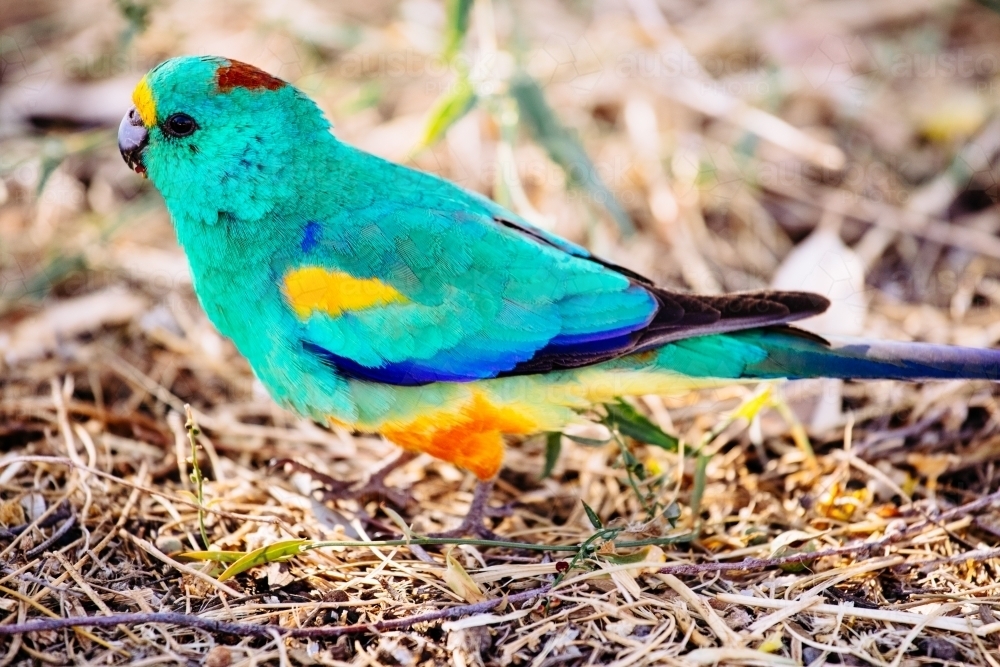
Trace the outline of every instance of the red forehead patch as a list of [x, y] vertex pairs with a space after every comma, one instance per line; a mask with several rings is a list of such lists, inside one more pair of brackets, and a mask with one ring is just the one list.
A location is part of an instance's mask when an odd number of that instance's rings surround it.
[[216, 73], [217, 86], [221, 92], [228, 92], [238, 87], [254, 90], [260, 89], [275, 90], [285, 86], [285, 82], [249, 64], [237, 61], [230, 61], [229, 66], [219, 67]]

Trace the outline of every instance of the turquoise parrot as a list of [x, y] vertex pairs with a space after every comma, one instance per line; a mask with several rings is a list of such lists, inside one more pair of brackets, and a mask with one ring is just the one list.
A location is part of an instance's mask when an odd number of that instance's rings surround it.
[[781, 378], [999, 379], [1000, 351], [862, 340], [827, 340], [790, 326], [791, 322], [822, 312], [829, 302], [810, 293], [766, 291], [702, 297], [669, 290], [532, 225], [496, 203], [435, 176], [386, 161], [339, 141], [316, 104], [296, 88], [250, 65], [218, 57], [178, 57], [159, 64], [140, 81], [119, 130], [119, 148], [128, 165], [148, 178], [162, 194], [191, 267], [197, 297], [216, 328], [234, 342], [278, 404], [316, 420], [383, 435], [405, 450], [400, 460], [424, 452], [473, 473], [480, 480], [469, 513], [456, 532], [483, 533], [487, 495], [503, 461], [504, 436], [559, 431], [593, 404], [628, 395], [673, 393], [734, 382]]

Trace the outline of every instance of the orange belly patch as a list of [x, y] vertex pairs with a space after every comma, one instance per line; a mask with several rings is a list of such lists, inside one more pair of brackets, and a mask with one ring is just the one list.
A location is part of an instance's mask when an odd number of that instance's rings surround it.
[[501, 468], [504, 454], [503, 434], [530, 434], [538, 431], [538, 425], [520, 410], [508, 405], [497, 406], [479, 391], [474, 391], [472, 400], [460, 410], [444, 410], [420, 417], [406, 424], [381, 429], [382, 434], [396, 444], [407, 450], [426, 453], [474, 473], [479, 480], [491, 480]]

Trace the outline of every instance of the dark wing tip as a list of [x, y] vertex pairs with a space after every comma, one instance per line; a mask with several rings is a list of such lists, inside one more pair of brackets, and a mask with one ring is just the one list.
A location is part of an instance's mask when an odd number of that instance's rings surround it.
[[805, 292], [783, 291], [759, 291], [728, 294], [724, 295], [703, 297], [714, 307], [722, 312], [724, 318], [759, 317], [772, 317], [776, 319], [799, 319], [824, 312], [830, 306], [830, 301], [821, 295]]
[[659, 312], [636, 343], [634, 350], [650, 349], [667, 343], [686, 338], [737, 331], [751, 328], [780, 326], [821, 313], [827, 309], [830, 304], [829, 300], [820, 295], [803, 292], [759, 291], [716, 295], [699, 295], [681, 294], [658, 288], [651, 288], [661, 302], [672, 302], [682, 307], [683, 313], [681, 317], [663, 317]]
[[768, 297], [778, 301], [787, 307], [792, 314], [802, 314], [803, 317], [812, 315], [816, 315], [826, 311], [831, 304], [829, 299], [821, 295], [809, 292], [787, 291], [777, 291], [773, 292], [767, 292]]
[[721, 296], [705, 297], [712, 306], [720, 311], [723, 319], [742, 319], [746, 318], [782, 320], [790, 315], [790, 309], [777, 299], [771, 298], [765, 293], [736, 293]]
[[610, 349], [569, 350], [562, 346], [545, 347], [531, 358], [500, 374], [504, 376], [544, 372], [559, 368], [571, 368], [593, 364], [634, 352], [651, 349], [680, 339], [729, 332], [758, 327], [779, 327], [791, 322], [824, 312], [830, 305], [829, 300], [818, 294], [794, 291], [761, 291], [707, 296], [677, 292], [659, 287], [646, 277], [583, 251], [578, 254], [569, 250], [544, 233], [507, 216], [497, 215], [493, 219], [504, 227], [522, 234], [538, 243], [555, 248], [600, 265], [625, 277], [634, 285], [645, 289], [657, 301], [657, 310], [644, 329], [635, 331], [617, 347]]

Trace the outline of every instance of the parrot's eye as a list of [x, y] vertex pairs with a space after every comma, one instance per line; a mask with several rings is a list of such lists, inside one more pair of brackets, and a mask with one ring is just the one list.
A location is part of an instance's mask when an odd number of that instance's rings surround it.
[[168, 134], [177, 137], [185, 137], [190, 135], [196, 130], [197, 126], [193, 118], [183, 113], [177, 113], [170, 116], [166, 121], [164, 128]]

